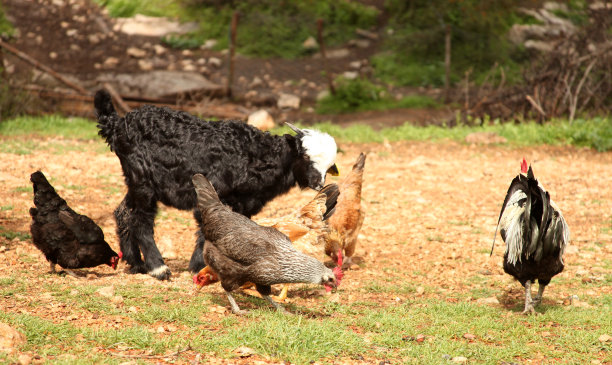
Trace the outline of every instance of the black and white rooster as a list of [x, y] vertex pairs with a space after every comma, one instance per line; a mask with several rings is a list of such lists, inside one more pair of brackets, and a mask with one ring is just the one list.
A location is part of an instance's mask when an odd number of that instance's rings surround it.
[[[544, 290], [554, 276], [564, 269], [563, 254], [569, 242], [570, 235], [568, 226], [559, 208], [550, 198], [549, 194], [534, 176], [531, 166], [527, 167], [527, 163], [524, 158], [521, 164], [521, 174], [514, 178], [510, 185], [501, 210], [495, 235], [499, 229], [506, 246], [503, 265], [504, 271], [517, 279], [525, 287], [525, 303], [524, 314], [534, 312], [534, 305], [538, 305], [541, 301]], [[532, 299], [531, 294], [531, 286], [537, 278], [539, 286], [538, 295]]]

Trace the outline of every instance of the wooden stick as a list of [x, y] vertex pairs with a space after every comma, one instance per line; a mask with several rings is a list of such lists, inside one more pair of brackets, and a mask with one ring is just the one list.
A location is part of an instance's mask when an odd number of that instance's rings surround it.
[[451, 63], [451, 28], [450, 24], [447, 24], [445, 30], [445, 82], [444, 86], [445, 92], [445, 103], [450, 103], [450, 85]]
[[22, 52], [1, 40], [0, 41], [0, 46], [22, 59], [26, 61], [35, 67], [40, 69], [54, 77], [68, 86], [82, 94], [87, 95], [91, 93], [80, 86], [72, 82], [61, 75], [47, 66], [32, 58], [28, 55]]
[[111, 84], [110, 84], [106, 82], [104, 84], [103, 82], [103, 87], [108, 91], [111, 96], [119, 106], [125, 113], [131, 112], [131, 108], [128, 106], [120, 95]]
[[323, 66], [327, 77], [330, 91], [332, 95], [336, 94], [335, 86], [334, 85], [332, 76], [328, 66], [326, 55], [324, 42], [323, 35], [323, 19], [318, 19], [317, 22], [318, 36], [318, 40], [321, 54], [323, 62]]
[[526, 95], [526, 98], [533, 107], [545, 118], [546, 118], [546, 114], [542, 108], [530, 95]]
[[232, 87], [234, 75], [234, 70], [236, 39], [237, 27], [239, 16], [237, 11], [233, 14], [232, 18], [230, 32], [229, 57], [229, 69], [227, 82], [226, 89], [226, 96], [231, 98], [232, 94]]

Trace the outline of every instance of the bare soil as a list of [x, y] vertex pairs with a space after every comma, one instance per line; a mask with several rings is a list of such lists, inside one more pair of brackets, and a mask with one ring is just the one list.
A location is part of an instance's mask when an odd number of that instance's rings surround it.
[[[349, 170], [361, 150], [367, 153], [363, 199], [366, 215], [356, 253], [358, 268], [348, 271], [336, 299], [348, 304], [360, 300], [375, 301], [384, 306], [414, 298], [428, 298], [452, 302], [463, 300], [478, 302], [476, 292], [481, 289], [492, 290], [500, 301], [499, 305], [511, 309], [521, 305], [523, 299], [521, 286], [502, 271], [503, 242], [499, 239], [491, 258], [489, 252], [500, 207], [510, 181], [519, 172], [519, 162], [524, 155], [531, 163], [537, 176], [563, 211], [571, 230], [572, 241], [565, 258], [566, 269], [553, 280], [545, 295], [544, 304], [565, 306], [569, 297], [576, 294], [584, 304], [612, 291], [606, 279], [612, 272], [609, 261], [612, 256], [612, 190], [609, 173], [612, 167], [612, 153], [596, 153], [591, 150], [562, 147], [516, 148], [468, 145], [455, 143], [401, 142], [388, 144], [343, 144], [338, 160], [341, 173]], [[102, 142], [81, 142], [57, 139], [36, 139], [44, 150], [24, 155], [0, 153], [0, 203], [0, 225], [7, 231], [28, 233], [30, 220], [27, 210], [33, 205], [29, 179], [29, 174], [39, 168], [44, 172], [73, 209], [90, 216], [102, 227], [108, 242], [116, 249], [118, 244], [112, 212], [121, 200], [125, 191], [120, 165], [114, 153], [95, 153]], [[171, 281], [161, 282], [147, 276], [126, 274], [123, 262], [116, 272], [105, 266], [81, 271], [78, 279], [47, 274], [49, 267], [42, 254], [26, 239], [0, 237], [0, 277], [9, 277], [16, 272], [22, 272], [31, 283], [61, 284], [75, 279], [98, 285], [143, 284], [147, 286], [192, 288], [191, 274], [186, 271], [194, 243], [195, 224], [190, 213], [164, 207], [156, 222], [155, 235], [157, 243], [173, 272]], [[52, 321], [68, 320], [95, 328], [119, 328], [129, 324], [130, 318], [118, 316], [111, 318], [86, 311], [75, 312], [59, 304], [40, 286], [29, 300], [41, 301], [48, 305], [32, 307], [23, 305], [23, 297], [6, 296], [0, 298], [0, 307], [11, 313], [26, 313]], [[296, 209], [314, 196], [314, 191], [296, 189], [268, 204], [258, 217], [280, 216], [290, 209]], [[391, 295], [368, 290], [370, 284], [380, 282], [383, 275], [399, 285], [438, 289]], [[214, 285], [202, 290], [220, 298], [205, 316], [224, 318], [228, 307], [220, 286]], [[307, 295], [293, 288], [288, 301], [302, 307], [316, 301], [329, 300], [319, 294]], [[472, 277], [490, 276], [497, 285], [488, 288]]]

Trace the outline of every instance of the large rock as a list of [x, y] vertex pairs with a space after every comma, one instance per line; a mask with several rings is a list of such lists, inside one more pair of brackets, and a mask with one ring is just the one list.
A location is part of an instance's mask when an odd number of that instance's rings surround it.
[[127, 18], [117, 18], [114, 28], [115, 31], [122, 32], [131, 35], [153, 36], [162, 37], [171, 34], [183, 34], [192, 32], [198, 29], [198, 25], [194, 22], [181, 24], [181, 23], [162, 17], [153, 17], [137, 14], [133, 17]]
[[0, 323], [0, 351], [2, 351], [12, 355], [16, 353], [18, 347], [26, 343], [26, 337], [10, 326], [4, 323]]
[[195, 72], [173, 71], [159, 70], [136, 74], [118, 74], [114, 75], [110, 74], [100, 76], [97, 81], [111, 83], [121, 95], [140, 96], [159, 98], [197, 92], [209, 95], [219, 93], [223, 90], [222, 86], [215, 84], [200, 74]]
[[247, 124], [252, 125], [261, 130], [267, 131], [275, 127], [275, 123], [273, 118], [267, 111], [262, 109], [257, 111], [248, 116]]
[[280, 109], [299, 109], [301, 100], [299, 97], [294, 95], [285, 93], [281, 93], [277, 102], [277, 107]]

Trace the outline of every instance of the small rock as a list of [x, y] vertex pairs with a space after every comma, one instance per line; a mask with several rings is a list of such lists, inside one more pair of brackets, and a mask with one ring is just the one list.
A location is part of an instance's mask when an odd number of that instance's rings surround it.
[[123, 303], [124, 300], [122, 296], [118, 295], [111, 297], [111, 302], [115, 304], [119, 304]]
[[20, 365], [28, 365], [32, 362], [32, 358], [28, 355], [26, 354], [22, 354], [18, 356], [18, 361]]
[[249, 357], [255, 354], [255, 352], [254, 350], [250, 348], [245, 346], [242, 346], [238, 348], [233, 352], [235, 353], [242, 358]]
[[131, 305], [128, 309], [128, 311], [133, 313], [137, 313], [137, 311], [138, 311], [136, 307], [132, 306]]
[[607, 334], [603, 334], [597, 339], [601, 342], [604, 343], [611, 342], [612, 340], [612, 336], [611, 336]]
[[277, 102], [277, 107], [280, 109], [299, 109], [301, 100], [299, 97], [294, 95], [285, 93], [281, 93]]
[[203, 49], [211, 49], [215, 47], [217, 45], [218, 41], [214, 39], [209, 39], [208, 41], [207, 39], [201, 47]]
[[422, 295], [424, 292], [425, 291], [423, 287], [422, 286], [418, 286], [420, 287], [417, 287], [416, 291], [417, 295]]
[[191, 50], [187, 49], [183, 50], [182, 50], [181, 54], [185, 57], [189, 57], [193, 56], [193, 52]]
[[476, 300], [477, 303], [482, 304], [499, 304], [499, 300], [495, 297], [491, 297], [487, 298], [480, 298]]
[[149, 71], [153, 70], [154, 66], [152, 62], [148, 60], [140, 59], [139, 61], [138, 59], [138, 64], [139, 68], [143, 71]]
[[56, 59], [58, 56], [59, 55], [55, 52], [51, 52], [50, 51], [49, 56], [52, 59]]
[[13, 328], [6, 324], [0, 322], [0, 351], [5, 352], [9, 354], [14, 354], [17, 352], [17, 348], [22, 345], [26, 342], [26, 337]]
[[319, 48], [319, 46], [315, 38], [311, 36], [310, 36], [303, 42], [302, 47], [307, 50], [315, 50]]
[[69, 37], [73, 37], [77, 35], [78, 34], [78, 30], [74, 29], [70, 29], [66, 31], [66, 35]]
[[0, 253], [2, 253], [6, 251], [7, 251], [7, 250], [6, 246], [0, 246]]
[[72, 296], [76, 296], [79, 295], [79, 291], [77, 289], [73, 289], [70, 291], [70, 295]]
[[250, 90], [251, 89], [263, 86], [263, 82], [260, 77], [255, 76], [249, 86]]
[[162, 326], [158, 326], [156, 330], [157, 333], [164, 333], [166, 331], [164, 327]]
[[359, 77], [359, 73], [354, 71], [347, 71], [343, 73], [343, 77], [348, 80], [353, 80], [358, 78]]
[[100, 43], [100, 37], [96, 34], [92, 34], [88, 35], [88, 41], [92, 44], [94, 45]]
[[126, 52], [128, 56], [135, 58], [143, 58], [147, 55], [146, 51], [136, 47], [129, 47]]
[[362, 67], [362, 62], [360, 61], [353, 61], [349, 63], [349, 67], [353, 69], [358, 70]]
[[168, 51], [167, 50], [164, 46], [157, 44], [156, 43], [153, 47], [155, 54], [159, 56], [164, 54]]
[[104, 297], [110, 298], [114, 296], [114, 286], [108, 286], [106, 287], [102, 287], [95, 291], [98, 293], [98, 294]]
[[465, 357], [460, 356], [454, 357], [450, 360], [456, 363], [464, 363], [468, 361], [469, 360]]
[[103, 67], [106, 68], [113, 68], [117, 66], [119, 62], [119, 59], [115, 57], [108, 57], [103, 63]]
[[210, 57], [208, 60], [208, 64], [212, 66], [217, 68], [221, 67], [222, 63], [222, 60], [216, 57]]
[[266, 131], [271, 129], [275, 127], [275, 122], [271, 115], [267, 111], [262, 109], [250, 114], [247, 120], [247, 124], [252, 125], [261, 130]]

